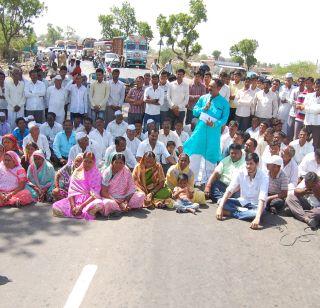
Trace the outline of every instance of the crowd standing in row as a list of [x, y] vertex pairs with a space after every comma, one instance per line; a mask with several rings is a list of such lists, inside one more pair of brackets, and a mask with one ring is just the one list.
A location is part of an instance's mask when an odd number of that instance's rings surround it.
[[[221, 220], [226, 216], [252, 220], [251, 228], [258, 229], [265, 209], [275, 214], [284, 210], [290, 211], [297, 219], [306, 222], [312, 229], [318, 226], [320, 218], [320, 80], [300, 77], [296, 86], [290, 73], [285, 76], [285, 82], [281, 87], [279, 80], [260, 79], [256, 76], [244, 78], [238, 70], [233, 74], [221, 73], [219, 77], [212, 79], [210, 72], [197, 72], [191, 85], [185, 79], [185, 71], [179, 68], [174, 76], [163, 70], [160, 74], [146, 74], [136, 78], [134, 87], [129, 89], [119, 79], [119, 69], [113, 69], [111, 79], [106, 82], [103, 69], [96, 69], [96, 81], [90, 84], [81, 72], [80, 62], [71, 61], [69, 67], [61, 66], [52, 80], [44, 80], [42, 71], [36, 68], [30, 72], [30, 81], [23, 78], [20, 69], [15, 69], [10, 80], [0, 71], [0, 132], [2, 140], [0, 151], [0, 206], [17, 206], [39, 201], [53, 202], [54, 216], [94, 219], [97, 213], [107, 216], [114, 212], [119, 212], [141, 207], [176, 208], [178, 212], [195, 212], [209, 198], [218, 203], [217, 218]], [[124, 103], [129, 103], [128, 117], [125, 122], [122, 108]]]

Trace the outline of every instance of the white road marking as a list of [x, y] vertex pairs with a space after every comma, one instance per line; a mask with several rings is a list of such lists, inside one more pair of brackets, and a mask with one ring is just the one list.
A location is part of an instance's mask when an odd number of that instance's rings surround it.
[[95, 274], [97, 269], [97, 265], [91, 264], [89, 264], [84, 267], [70, 294], [66, 303], [63, 308], [79, 308], [83, 300], [91, 282]]

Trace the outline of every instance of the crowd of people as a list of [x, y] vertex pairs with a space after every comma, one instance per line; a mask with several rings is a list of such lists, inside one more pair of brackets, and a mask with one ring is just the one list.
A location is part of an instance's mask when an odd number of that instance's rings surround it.
[[[91, 220], [98, 214], [108, 216], [115, 212], [123, 212], [144, 207], [169, 208], [177, 211], [195, 213], [209, 199], [218, 204], [216, 218], [220, 220], [230, 217], [252, 221], [250, 227], [256, 230], [261, 224], [261, 218], [265, 210], [275, 214], [285, 211], [315, 229], [320, 222], [320, 80], [299, 77], [295, 85], [292, 74], [287, 73], [283, 86], [278, 79], [270, 80], [255, 75], [249, 78], [236, 71], [232, 75], [222, 72], [218, 78], [213, 78], [210, 72], [197, 72], [190, 84], [185, 78], [185, 71], [179, 68], [174, 75], [163, 70], [158, 74], [146, 74], [136, 78], [134, 87], [129, 87], [119, 80], [120, 70], [113, 69], [110, 80], [106, 80], [104, 72], [100, 67], [96, 71], [96, 80], [89, 84], [78, 63], [74, 63], [72, 68], [62, 65], [51, 80], [47, 80], [39, 67], [30, 71], [30, 80], [24, 79], [19, 69], [14, 69], [11, 79], [0, 72], [0, 131], [1, 138], [0, 153], [0, 206], [22, 206], [37, 202], [51, 202], [54, 216], [80, 218]], [[125, 118], [123, 107], [126, 102], [129, 106], [128, 114]]]

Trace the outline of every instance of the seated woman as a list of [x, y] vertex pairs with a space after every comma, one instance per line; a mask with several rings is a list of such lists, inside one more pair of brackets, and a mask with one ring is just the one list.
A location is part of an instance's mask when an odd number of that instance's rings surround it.
[[190, 189], [194, 190], [194, 193], [192, 201], [194, 203], [202, 204], [206, 204], [205, 194], [203, 191], [194, 188], [194, 175], [193, 171], [189, 168], [190, 162], [189, 157], [187, 154], [183, 153], [179, 155], [178, 163], [177, 164], [170, 167], [167, 173], [166, 179], [166, 183], [169, 188], [173, 191], [174, 188], [177, 187], [178, 183], [178, 178], [180, 174], [186, 174], [188, 177], [188, 185]]
[[13, 151], [21, 157], [23, 153], [22, 152], [18, 144], [18, 142], [16, 138], [11, 134], [7, 134], [2, 137], [2, 145], [4, 146], [5, 150], [5, 152], [9, 151]]
[[27, 178], [26, 172], [21, 165], [19, 156], [13, 151], [9, 151], [5, 153], [3, 161], [0, 164], [0, 206], [24, 206], [29, 204], [35, 201], [32, 196], [31, 192], [26, 188]]
[[125, 156], [120, 153], [114, 155], [112, 159], [111, 164], [107, 169], [105, 169], [102, 175], [102, 186], [101, 195], [103, 198], [103, 203], [104, 207], [103, 211], [103, 215], [107, 216], [113, 212], [128, 211], [132, 209], [142, 208], [144, 203], [145, 197], [145, 193], [140, 191], [136, 191], [136, 188], [132, 176], [130, 169], [125, 165]]
[[38, 196], [38, 202], [51, 202], [53, 198], [52, 197], [52, 191], [54, 187], [54, 182], [55, 172], [54, 168], [51, 163], [46, 160], [44, 153], [40, 150], [36, 150], [33, 154], [30, 160], [30, 165], [27, 172], [29, 183], [28, 183], [36, 192]]
[[71, 175], [72, 175], [75, 169], [79, 167], [82, 163], [83, 159], [83, 153], [79, 153], [81, 154], [78, 154], [73, 162], [69, 163], [64, 166], [56, 173], [55, 180], [55, 187], [52, 192], [54, 200], [57, 201], [67, 197], [69, 188]]
[[23, 168], [27, 171], [30, 164], [30, 159], [34, 152], [38, 150], [39, 150], [38, 146], [37, 144], [33, 142], [30, 142], [26, 145], [23, 156], [21, 158], [21, 164]]
[[83, 156], [83, 163], [75, 170], [71, 176], [69, 189], [68, 192], [68, 197], [54, 203], [53, 206], [53, 215], [59, 217], [64, 217], [82, 219], [93, 220], [98, 212], [103, 213], [103, 204], [100, 196], [102, 176], [96, 166], [96, 160], [94, 154], [91, 152], [86, 152]]
[[157, 163], [155, 154], [151, 151], [147, 151], [144, 155], [140, 162], [135, 168], [133, 172], [133, 177], [135, 184], [138, 189], [146, 194], [145, 205], [146, 207], [153, 206], [160, 208], [166, 207], [173, 208], [173, 201], [171, 198], [171, 191], [165, 184], [165, 176], [161, 164]]

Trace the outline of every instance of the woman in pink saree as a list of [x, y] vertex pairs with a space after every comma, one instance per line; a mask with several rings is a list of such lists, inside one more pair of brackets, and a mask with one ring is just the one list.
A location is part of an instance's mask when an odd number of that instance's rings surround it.
[[111, 165], [103, 172], [102, 179], [102, 188], [101, 195], [103, 198], [103, 210], [102, 215], [107, 216], [113, 212], [124, 212], [129, 210], [134, 209], [142, 208], [144, 203], [145, 193], [136, 191], [136, 189], [131, 173], [129, 169], [125, 164], [125, 156], [122, 154], [115, 154], [112, 159]]
[[83, 162], [72, 174], [68, 191], [68, 197], [58, 201], [53, 204], [53, 215], [59, 217], [64, 217], [82, 219], [91, 220], [95, 219], [95, 215], [103, 209], [102, 201], [100, 195], [102, 178], [100, 173], [96, 166], [96, 162], [94, 154], [92, 152], [88, 152], [83, 155]]
[[0, 164], [0, 207], [5, 206], [24, 206], [29, 204], [35, 201], [32, 196], [30, 191], [26, 188], [26, 184], [28, 181], [26, 172], [21, 165], [19, 156], [13, 151], [7, 151], [4, 155], [3, 161]]

